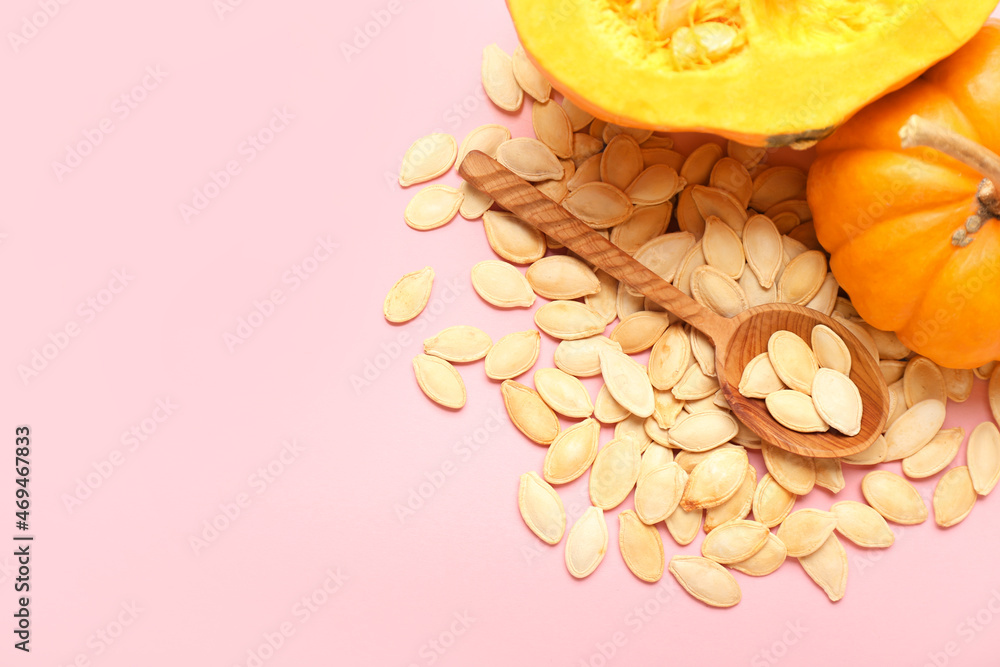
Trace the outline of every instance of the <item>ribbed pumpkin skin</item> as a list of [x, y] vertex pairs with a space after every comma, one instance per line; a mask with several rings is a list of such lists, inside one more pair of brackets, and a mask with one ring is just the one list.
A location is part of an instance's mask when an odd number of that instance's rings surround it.
[[989, 220], [967, 248], [954, 247], [950, 238], [978, 208], [975, 197], [983, 175], [937, 151], [925, 148], [900, 149], [898, 131], [912, 114], [920, 114], [1000, 154], [1000, 21], [991, 20], [967, 45], [904, 88], [868, 106], [817, 146], [817, 158], [810, 171], [807, 193], [819, 240], [832, 255], [831, 268], [863, 318], [879, 329], [896, 331], [904, 345], [946, 367], [972, 369], [1000, 357], [1000, 220]]
[[656, 37], [652, 10], [634, 7], [659, 7], [659, 0], [505, 0], [525, 52], [557, 89], [582, 108], [606, 121], [655, 130], [709, 131], [752, 146], [777, 146], [824, 138], [865, 104], [904, 85], [939, 60], [954, 52], [974, 35], [996, 6], [996, 0], [731, 0], [696, 0], [698, 12], [717, 7], [723, 20], [739, 26], [742, 42], [719, 61], [679, 64], [666, 41]]

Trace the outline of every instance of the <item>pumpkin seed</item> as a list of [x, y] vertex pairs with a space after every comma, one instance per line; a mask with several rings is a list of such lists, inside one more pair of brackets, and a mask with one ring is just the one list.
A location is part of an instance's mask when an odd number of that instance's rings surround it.
[[579, 379], [555, 368], [543, 368], [536, 371], [533, 377], [536, 390], [549, 407], [558, 413], [571, 418], [585, 418], [590, 417], [594, 409], [586, 389]]
[[765, 401], [767, 409], [773, 418], [784, 427], [802, 433], [825, 432], [829, 430], [829, 426], [816, 409], [813, 399], [809, 395], [793, 390], [782, 390], [768, 395]]
[[822, 420], [846, 436], [852, 437], [860, 433], [863, 407], [859, 389], [849, 377], [835, 370], [827, 368], [820, 368], [815, 376], [812, 389], [812, 402]]
[[787, 266], [792, 260], [809, 251], [809, 248], [800, 242], [786, 235], [782, 236], [783, 254], [783, 268]]
[[582, 130], [590, 124], [594, 120], [594, 116], [580, 108], [569, 97], [564, 97], [561, 104], [567, 115], [571, 120], [574, 132], [578, 132]]
[[596, 119], [589, 125], [588, 133], [593, 137], [602, 141], [603, 143], [603, 133], [608, 124], [606, 120]]
[[706, 265], [706, 261], [704, 256], [702, 243], [699, 239], [688, 251], [681, 261], [673, 281], [674, 285], [681, 291], [688, 296], [692, 296], [691, 281], [694, 272], [698, 267]]
[[733, 229], [716, 216], [712, 215], [706, 217], [705, 233], [702, 239], [702, 249], [707, 263], [729, 277], [737, 280], [742, 276], [745, 265], [743, 242]]
[[516, 81], [521, 88], [539, 103], [546, 103], [550, 100], [551, 86], [549, 82], [530, 61], [522, 47], [518, 46], [514, 50], [512, 59], [513, 73]]
[[974, 375], [980, 379], [985, 380], [990, 380], [995, 371], [998, 366], [998, 361], [991, 361], [973, 370]]
[[824, 590], [831, 601], [836, 602], [843, 598], [846, 591], [848, 568], [847, 556], [843, 546], [835, 534], [831, 534], [819, 549], [809, 555], [798, 559], [803, 568], [812, 580]]
[[752, 272], [744, 271], [743, 275], [740, 279], [739, 284], [744, 291], [749, 306], [753, 307], [770, 303], [775, 303], [777, 300], [777, 287], [773, 284], [768, 288], [763, 288], [758, 281]]
[[534, 534], [548, 544], [553, 545], [561, 541], [566, 526], [566, 516], [563, 504], [555, 490], [532, 471], [521, 475], [518, 496], [518, 504], [521, 515], [525, 523]]
[[[636, 251], [633, 257], [642, 264], [668, 282], [672, 282], [682, 260], [695, 243], [695, 239], [693, 235], [687, 232], [674, 232], [655, 237]], [[639, 294], [636, 290], [629, 289], [632, 294]]]
[[535, 311], [534, 322], [540, 329], [554, 338], [565, 340], [575, 340], [590, 337], [602, 333], [606, 327], [603, 317], [594, 309], [582, 303], [571, 301], [562, 300], [548, 302]]
[[608, 544], [608, 532], [603, 510], [590, 506], [571, 528], [567, 538], [565, 557], [566, 566], [571, 575], [580, 579], [585, 578], [595, 571], [604, 558]]
[[957, 402], [964, 402], [968, 400], [971, 395], [975, 376], [972, 370], [957, 370], [940, 368], [945, 381], [946, 392], [948, 399]]
[[965, 437], [965, 430], [959, 427], [939, 431], [928, 444], [912, 455], [903, 459], [902, 468], [905, 475], [911, 478], [925, 478], [936, 474], [947, 467], [954, 460]]
[[780, 166], [767, 169], [754, 179], [754, 191], [750, 201], [750, 208], [760, 211], [766, 211], [781, 202], [788, 200], [804, 200], [806, 192], [806, 174], [800, 169], [788, 166]]
[[888, 386], [889, 394], [889, 416], [887, 420], [885, 429], [886, 433], [890, 427], [905, 413], [907, 408], [905, 401], [903, 383], [901, 380]]
[[547, 100], [543, 102], [535, 102], [531, 107], [531, 125], [538, 140], [550, 148], [556, 157], [567, 158], [573, 156], [573, 124], [562, 107], [553, 100]]
[[485, 372], [488, 378], [498, 380], [509, 380], [519, 376], [528, 371], [536, 363], [540, 348], [540, 335], [537, 330], [531, 330], [511, 333], [503, 337], [490, 349], [485, 358]]
[[807, 556], [820, 548], [837, 527], [837, 518], [835, 514], [815, 509], [803, 509], [790, 514], [782, 523], [777, 532], [777, 536], [786, 547], [788, 555], [797, 558]]
[[629, 127], [608, 122], [605, 126], [603, 130], [602, 136], [605, 143], [609, 143], [614, 137], [624, 134], [630, 136], [637, 141], [637, 143], [641, 144], [650, 138], [654, 134], [652, 130]]
[[693, 150], [685, 161], [680, 171], [680, 175], [688, 183], [698, 185], [708, 185], [711, 173], [715, 165], [723, 156], [724, 152], [721, 146], [713, 143], [705, 143]]
[[[575, 165], [571, 160], [563, 159], [559, 159], [564, 169], [563, 177], [557, 180], [548, 180], [536, 183], [535, 186], [540, 192], [553, 201], [559, 203], [563, 201], [568, 193], [568, 182], [575, 173]], [[550, 248], [554, 248], [552, 239], [547, 237], [547, 244]]]
[[727, 413], [719, 411], [690, 414], [677, 420], [669, 433], [670, 443], [675, 446], [688, 451], [697, 452], [708, 451], [728, 442], [736, 435], [739, 430], [735, 419]]
[[675, 453], [675, 459], [685, 472], [690, 473], [697, 465], [716, 452], [727, 449], [731, 449], [745, 451], [743, 447], [731, 443], [727, 443], [715, 449], [702, 452], [693, 452], [685, 450], [680, 450]]
[[739, 431], [732, 441], [734, 443], [743, 446], [748, 449], [760, 450], [762, 446], [762, 441], [761, 437], [749, 429], [742, 421], [737, 418], [737, 423], [739, 427]]
[[733, 140], [729, 140], [727, 144], [727, 155], [740, 163], [748, 170], [754, 168], [766, 158], [768, 153], [766, 149], [761, 147], [749, 146], [741, 144]]
[[710, 453], [690, 471], [688, 480], [681, 498], [680, 505], [687, 511], [715, 507], [725, 502], [738, 492], [747, 473], [749, 463], [746, 452], [741, 448], [725, 448]]
[[645, 368], [622, 352], [603, 348], [598, 353], [605, 385], [616, 401], [629, 412], [640, 417], [650, 417], [655, 409], [655, 398]]
[[814, 460], [814, 465], [816, 472], [816, 480], [815, 484], [830, 491], [835, 494], [840, 492], [845, 486], [845, 480], [843, 474], [842, 465], [840, 459], [834, 458], [828, 458], [822, 459], [818, 458]]
[[672, 445], [669, 438], [669, 428], [673, 425], [661, 426], [657, 420], [654, 412], [654, 416], [647, 418], [644, 422], [644, 430], [648, 437], [654, 442], [668, 447]]
[[928, 399], [935, 399], [943, 404], [947, 403], [947, 392], [944, 377], [938, 366], [932, 361], [924, 357], [916, 357], [908, 362], [904, 374], [904, 394], [907, 406], [911, 407], [915, 404]]
[[679, 173], [686, 159], [684, 155], [673, 150], [667, 149], [663, 147], [654, 147], [650, 148], [644, 147], [642, 151], [644, 168], [648, 168], [655, 165], [660, 164], [670, 167]]
[[790, 261], [778, 281], [778, 302], [790, 303], [804, 305], [816, 296], [826, 279], [828, 270], [826, 255], [822, 251], [810, 250], [799, 255]]
[[[640, 445], [640, 450], [645, 454], [652, 443], [651, 438], [646, 434], [644, 425], [646, 420], [631, 414], [627, 418], [616, 424], [615, 429], [614, 438], [617, 439], [629, 437], [635, 439]], [[670, 460], [672, 460], [672, 451], [670, 454]], [[660, 449], [667, 449], [661, 446]]]
[[488, 195], [478, 190], [468, 182], [463, 181], [459, 187], [459, 191], [462, 196], [462, 202], [459, 208], [459, 214], [464, 218], [470, 220], [477, 219], [483, 216], [486, 211], [489, 210], [493, 203], [493, 199]]
[[580, 178], [571, 178], [568, 186], [571, 191], [587, 182], [600, 181], [600, 164], [604, 145], [601, 140], [582, 133], [575, 133], [573, 140], [573, 154], [572, 158]]
[[399, 184], [404, 187], [432, 180], [447, 172], [455, 162], [457, 155], [457, 145], [453, 136], [445, 133], [433, 133], [414, 142], [404, 155], [399, 176]]
[[607, 424], [616, 424], [628, 418], [631, 413], [617, 402], [612, 395], [605, 384], [601, 388], [598, 393], [595, 404], [594, 416], [602, 423]]
[[[650, 442], [643, 453], [641, 459], [639, 476], [639, 480], [654, 470], [673, 462], [674, 458], [672, 450], [658, 443]], [[615, 438], [626, 437], [646, 437], [645, 432], [638, 436], [629, 436], [624, 434], [620, 434], [616, 428]], [[687, 472], [682, 470], [684, 477], [683, 483], [686, 483], [686, 478]], [[618, 425], [626, 424], [629, 420], [627, 420]], [[682, 482], [681, 491], [684, 485]]]
[[466, 401], [466, 392], [463, 380], [457, 370], [448, 362], [443, 359], [424, 354], [419, 354], [413, 360], [413, 368], [418, 385], [425, 395], [435, 402], [445, 407], [456, 409], [463, 407]]
[[619, 343], [626, 354], [632, 354], [646, 350], [652, 347], [667, 329], [670, 323], [670, 318], [668, 314], [648, 311], [640, 311], [626, 317], [612, 331], [610, 339]]
[[640, 146], [644, 149], [651, 149], [655, 148], [666, 149], [672, 149], [674, 146], [674, 142], [672, 138], [663, 133], [657, 134], [655, 132], [643, 141], [640, 142]]
[[850, 352], [842, 338], [826, 325], [816, 325], [812, 331], [811, 338], [812, 348], [820, 367], [834, 370], [849, 376], [852, 362]]
[[888, 446], [884, 437], [880, 435], [876, 439], [872, 445], [858, 453], [841, 458], [842, 462], [854, 465], [863, 466], [869, 466], [884, 462], [888, 453]]
[[[655, 405], [652, 417], [657, 423], [660, 429], [670, 429], [676, 425], [679, 417], [687, 405], [687, 402], [676, 399], [671, 392], [654, 389], [654, 399]], [[669, 445], [669, 432], [667, 435], [667, 442]]]
[[875, 342], [878, 352], [879, 359], [906, 359], [912, 352], [900, 341], [895, 333], [887, 331], [883, 331], [871, 326], [865, 322], [859, 320], [858, 325], [867, 331]]
[[640, 174], [643, 170], [643, 161], [641, 149], [635, 138], [626, 134], [619, 134], [608, 142], [603, 154], [601, 162], [601, 180], [620, 191], [624, 191]]
[[899, 524], [910, 525], [922, 523], [928, 517], [928, 510], [917, 490], [903, 478], [893, 473], [883, 470], [869, 472], [862, 480], [862, 492], [867, 502], [886, 519]]
[[765, 399], [771, 394], [785, 389], [785, 385], [778, 377], [767, 353], [762, 353], [750, 361], [744, 369], [738, 388], [741, 395], [748, 398], [756, 398]]
[[696, 556], [674, 556], [670, 561], [669, 570], [678, 582], [692, 597], [712, 607], [725, 608], [734, 606], [741, 601], [741, 593], [739, 585], [735, 578], [725, 567], [707, 558]]
[[742, 236], [744, 226], [748, 219], [748, 214], [746, 210], [732, 194], [720, 189], [695, 185], [691, 191], [691, 197], [702, 220], [715, 216], [719, 218], [734, 230], [738, 235]]
[[639, 475], [635, 493], [635, 509], [640, 520], [648, 525], [652, 525], [664, 520], [668, 517], [677, 509], [683, 489], [687, 479], [687, 474], [673, 461], [649, 472], [646, 476]]
[[678, 545], [686, 546], [692, 543], [700, 531], [702, 520], [703, 510], [697, 509], [689, 511], [679, 507], [666, 519], [665, 524], [671, 536]]
[[483, 216], [485, 231], [489, 245], [504, 260], [517, 264], [530, 264], [540, 259], [545, 255], [546, 247], [544, 235], [529, 224], [508, 213], [493, 211], [486, 211]]
[[601, 374], [600, 360], [598, 354], [599, 350], [606, 347], [621, 352], [621, 346], [605, 336], [601, 335], [572, 341], [566, 340], [559, 343], [554, 354], [554, 362], [557, 368], [577, 377], [592, 377]]
[[701, 552], [703, 556], [721, 564], [726, 565], [743, 561], [751, 557], [763, 548], [770, 533], [767, 527], [757, 521], [739, 520], [734, 520], [716, 528], [708, 534], [702, 543]]
[[749, 514], [752, 508], [752, 504], [757, 482], [756, 477], [756, 470], [752, 465], [748, 465], [747, 473], [741, 486], [731, 498], [716, 507], [710, 508], [705, 511], [704, 529], [707, 534], [719, 527], [731, 521], [745, 519]]
[[633, 213], [633, 207], [627, 196], [620, 190], [606, 183], [593, 182], [583, 184], [568, 194], [562, 202], [564, 208], [578, 218], [593, 228], [599, 230], [606, 229], [625, 222]]
[[748, 219], [743, 230], [742, 242], [747, 264], [753, 273], [761, 287], [767, 289], [773, 286], [781, 268], [783, 253], [783, 248], [780, 234], [772, 221], [764, 215], [755, 215]]
[[599, 445], [600, 425], [593, 418], [588, 418], [559, 433], [547, 450], [543, 466], [544, 479], [552, 484], [566, 484], [578, 478], [590, 468], [596, 458]]
[[600, 450], [591, 468], [589, 483], [589, 491], [592, 504], [606, 510], [611, 509], [623, 502], [637, 483], [641, 459], [640, 445], [632, 437], [619, 440], [613, 440]]
[[887, 385], [890, 385], [902, 379], [908, 362], [896, 360], [881, 360], [879, 363], [880, 370]]
[[698, 364], [692, 364], [685, 372], [681, 379], [671, 390], [675, 398], [682, 400], [697, 400], [714, 395], [720, 388], [717, 377], [706, 376]]
[[619, 283], [617, 291], [615, 307], [618, 320], [623, 320], [634, 313], [643, 311], [645, 298], [631, 295], [628, 291], [624, 283]]
[[663, 204], [669, 200], [683, 188], [685, 184], [678, 176], [674, 169], [666, 165], [653, 165], [643, 170], [625, 189], [625, 193], [635, 206], [649, 206]]
[[819, 367], [815, 355], [807, 343], [799, 336], [789, 331], [775, 331], [768, 340], [768, 356], [775, 372], [782, 382], [791, 389], [811, 396], [812, 384]]
[[775, 481], [791, 493], [800, 496], [807, 495], [813, 488], [815, 484], [815, 467], [813, 459], [801, 456], [766, 443], [762, 447], [762, 453], [766, 468]]
[[473, 326], [458, 325], [444, 329], [436, 335], [424, 340], [424, 353], [439, 357], [453, 363], [464, 363], [476, 361], [485, 357], [492, 347], [492, 341], [487, 333]]
[[471, 272], [471, 279], [473, 288], [484, 300], [493, 305], [502, 308], [529, 307], [534, 304], [535, 295], [526, 279], [514, 266], [506, 262], [495, 260], [485, 260], [474, 265]]
[[508, 112], [515, 112], [521, 109], [523, 101], [523, 90], [515, 79], [513, 63], [511, 57], [496, 44], [492, 44], [484, 48], [481, 71], [482, 85], [487, 95], [496, 106]]
[[769, 533], [763, 547], [755, 555], [744, 561], [730, 565], [731, 568], [748, 575], [757, 577], [766, 576], [777, 570], [785, 562], [787, 555], [786, 548], [776, 536]]
[[832, 313], [835, 305], [840, 286], [832, 272], [827, 275], [817, 294], [806, 304], [806, 307], [828, 315]]
[[402, 323], [412, 320], [421, 313], [429, 300], [434, 278], [434, 270], [430, 267], [426, 267], [420, 270], [406, 274], [395, 283], [385, 298], [383, 310], [385, 319], [394, 323]]
[[629, 570], [641, 580], [652, 583], [660, 580], [664, 571], [665, 561], [662, 540], [656, 527], [644, 525], [633, 510], [627, 510], [619, 514], [619, 545], [622, 556]]
[[975, 428], [971, 433], [967, 447], [968, 466], [972, 477], [974, 487], [977, 493], [984, 496], [989, 494], [1000, 479], [1000, 432], [992, 422], [984, 422]]
[[747, 208], [753, 191], [753, 182], [747, 169], [737, 160], [730, 157], [723, 157], [715, 164], [710, 175], [709, 186], [727, 191], [738, 200], [743, 208]]
[[885, 436], [888, 447], [887, 461], [899, 460], [913, 455], [929, 443], [941, 429], [946, 417], [946, 409], [944, 404], [934, 399], [929, 399], [916, 404], [904, 412], [887, 431]]
[[538, 140], [525, 137], [517, 137], [502, 143], [498, 148], [496, 154], [497, 161], [521, 178], [530, 182], [537, 182], [552, 179], [561, 179], [564, 174], [564, 168], [557, 157], [548, 146]]
[[787, 214], [795, 215], [799, 222], [807, 222], [813, 220], [813, 215], [806, 200], [802, 199], [784, 200], [763, 212], [774, 221], [776, 216]]
[[527, 269], [525, 277], [535, 293], [547, 299], [556, 300], [570, 300], [597, 293], [600, 289], [600, 284], [593, 270], [581, 260], [565, 255], [553, 255], [537, 260]]
[[882, 515], [868, 505], [855, 501], [842, 501], [832, 505], [831, 512], [836, 516], [838, 532], [859, 546], [867, 548], [887, 548], [893, 544], [895, 537]]
[[688, 184], [677, 198], [677, 215], [678, 225], [681, 230], [693, 234], [699, 241], [704, 232], [704, 227], [705, 221], [694, 199], [694, 185]]
[[480, 151], [491, 157], [495, 157], [497, 150], [502, 143], [511, 139], [512, 135], [509, 129], [499, 124], [486, 124], [473, 129], [464, 139], [459, 148], [456, 160], [456, 165], [460, 165], [466, 156], [474, 150]]
[[404, 213], [404, 219], [407, 225], [419, 231], [427, 231], [441, 227], [451, 221], [458, 212], [463, 200], [463, 193], [455, 188], [444, 185], [431, 185], [420, 190], [413, 198], [407, 206]]
[[594, 273], [598, 280], [600, 288], [595, 294], [586, 295], [584, 299], [585, 304], [599, 313], [605, 326], [615, 320], [617, 313], [617, 296], [619, 285], [618, 281], [614, 277], [602, 270], [598, 270]]
[[699, 330], [692, 328], [689, 333], [692, 355], [704, 374], [709, 377], [717, 377], [715, 347], [709, 338]]
[[942, 528], [946, 528], [956, 525], [966, 518], [972, 510], [977, 500], [977, 493], [973, 486], [973, 482], [969, 468], [964, 466], [951, 469], [941, 478], [936, 486], [933, 497], [933, 505], [936, 523]]
[[733, 317], [745, 310], [749, 307], [746, 297], [741, 287], [729, 276], [711, 266], [705, 265], [694, 270], [691, 280], [691, 289], [693, 298], [716, 313], [724, 317]]
[[879, 360], [879, 352], [875, 342], [870, 333], [856, 322], [839, 317], [835, 317], [841, 325], [848, 329], [862, 344], [874, 360]]
[[541, 445], [550, 445], [560, 433], [560, 425], [556, 414], [546, 405], [537, 392], [524, 385], [511, 380], [505, 380], [501, 386], [501, 390], [505, 406], [512, 422], [524, 435], [534, 442]]
[[630, 255], [634, 254], [638, 249], [648, 242], [666, 231], [673, 208], [671, 201], [659, 205], [634, 208], [632, 216], [624, 222], [612, 228], [610, 240], [623, 251]]
[[753, 498], [752, 509], [755, 519], [770, 528], [780, 525], [791, 512], [794, 506], [797, 497], [777, 482], [770, 474], [766, 473], [757, 486]]

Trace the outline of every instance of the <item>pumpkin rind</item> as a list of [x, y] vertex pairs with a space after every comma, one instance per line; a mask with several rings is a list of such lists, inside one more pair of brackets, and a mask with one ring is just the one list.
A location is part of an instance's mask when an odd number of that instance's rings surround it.
[[657, 130], [687, 130], [713, 132], [749, 145], [781, 145], [821, 138], [868, 102], [899, 87], [970, 39], [996, 6], [994, 0], [881, 0], [870, 2], [848, 0], [700, 0], [694, 7], [703, 13], [718, 8], [724, 23], [736, 25], [741, 32], [740, 44], [718, 62], [703, 62], [681, 67], [664, 40], [655, 38], [651, 9], [632, 9], [659, 3], [630, 0], [506, 0], [524, 50], [557, 89], [583, 109], [608, 122]]
[[905, 88], [871, 104], [817, 146], [817, 158], [810, 171], [808, 196], [819, 241], [832, 254], [831, 268], [862, 317], [876, 328], [895, 331], [906, 346], [948, 368], [974, 368], [1000, 357], [1000, 219], [989, 220], [966, 248], [953, 246], [951, 237], [977, 209], [976, 194], [983, 175], [933, 149], [900, 149], [898, 130], [915, 113], [973, 140], [995, 152], [1000, 152], [1000, 21], [990, 21], [967, 45]]

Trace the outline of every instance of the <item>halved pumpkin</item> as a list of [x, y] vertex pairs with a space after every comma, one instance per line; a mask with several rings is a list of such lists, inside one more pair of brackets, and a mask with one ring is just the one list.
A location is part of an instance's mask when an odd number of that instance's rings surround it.
[[994, 0], [506, 0], [524, 50], [560, 91], [581, 107], [606, 121], [647, 129], [709, 131], [750, 145], [775, 146], [821, 139], [867, 103], [909, 82], [930, 66], [958, 49], [979, 30], [996, 5]]

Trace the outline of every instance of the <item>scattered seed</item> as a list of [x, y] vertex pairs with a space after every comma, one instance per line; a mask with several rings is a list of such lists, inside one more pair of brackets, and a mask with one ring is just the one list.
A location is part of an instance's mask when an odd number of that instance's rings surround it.
[[530, 285], [523, 275], [512, 265], [506, 262], [495, 260], [485, 260], [474, 265], [471, 272], [471, 280], [473, 288], [484, 300], [493, 305], [502, 308], [530, 307], [534, 304], [535, 296]]
[[659, 581], [664, 571], [665, 561], [662, 540], [656, 527], [644, 525], [633, 510], [627, 510], [619, 514], [619, 547], [624, 560], [630, 571], [641, 580], [652, 583]]
[[785, 562], [787, 555], [787, 550], [780, 540], [774, 535], [769, 533], [763, 547], [755, 555], [744, 561], [731, 564], [730, 567], [744, 574], [757, 577], [766, 576], [777, 570]]
[[972, 431], [967, 448], [968, 467], [972, 477], [974, 487], [977, 493], [984, 496], [989, 494], [1000, 479], [1000, 432], [993, 422], [983, 422]]
[[883, 517], [873, 508], [865, 504], [855, 501], [841, 501], [832, 506], [831, 511], [837, 518], [837, 531], [859, 546], [867, 548], [887, 548], [894, 543], [895, 536]]
[[679, 505], [687, 510], [710, 508], [720, 505], [733, 496], [739, 489], [747, 473], [748, 459], [746, 452], [740, 447], [730, 449], [720, 449], [709, 454], [691, 470]]
[[523, 100], [523, 90], [515, 78], [512, 58], [496, 44], [492, 44], [484, 48], [481, 71], [482, 85], [489, 98], [500, 108], [509, 112], [516, 112], [521, 108]]
[[698, 452], [708, 451], [728, 442], [736, 435], [739, 430], [735, 418], [727, 413], [720, 411], [712, 411], [688, 415], [678, 420], [668, 433], [671, 445], [678, 447], [687, 451]]
[[668, 314], [649, 311], [640, 311], [625, 318], [612, 331], [610, 339], [619, 343], [626, 354], [632, 354], [644, 351], [651, 348], [663, 334], [670, 324], [670, 318]]
[[555, 490], [531, 470], [521, 476], [518, 497], [518, 504], [521, 515], [525, 523], [534, 534], [548, 544], [555, 545], [561, 540], [565, 530], [566, 516], [563, 504]]
[[512, 422], [524, 435], [534, 442], [541, 445], [550, 445], [560, 433], [560, 425], [557, 417], [536, 392], [528, 387], [512, 380], [505, 380], [501, 386], [504, 403]]
[[575, 340], [589, 337], [603, 333], [606, 325], [602, 316], [594, 309], [582, 303], [562, 300], [546, 303], [535, 312], [534, 321], [541, 330], [555, 338], [563, 340]]
[[814, 509], [803, 509], [790, 514], [782, 523], [777, 532], [777, 536], [785, 546], [789, 556], [800, 558], [813, 553], [821, 547], [837, 526], [837, 518], [835, 514]]
[[655, 398], [645, 368], [622, 352], [603, 348], [598, 354], [605, 385], [612, 396], [620, 405], [631, 413], [644, 418], [652, 415], [655, 409]]
[[459, 148], [455, 164], [460, 165], [466, 156], [474, 150], [480, 151], [491, 157], [495, 157], [499, 146], [512, 138], [510, 129], [498, 124], [486, 124], [473, 129], [464, 139]]
[[498, 380], [509, 380], [517, 377], [528, 371], [536, 363], [540, 349], [540, 334], [535, 330], [510, 333], [500, 339], [487, 353], [485, 359], [485, 372], [488, 378]]
[[595, 571], [604, 558], [608, 544], [608, 532], [603, 510], [590, 506], [571, 528], [567, 538], [565, 557], [567, 569], [574, 578], [585, 578]]
[[525, 276], [535, 293], [549, 300], [572, 300], [591, 294], [596, 294], [600, 289], [600, 284], [593, 270], [581, 260], [567, 255], [553, 255], [537, 260], [527, 270]]
[[681, 586], [694, 598], [712, 607], [726, 608], [734, 606], [741, 601], [741, 593], [739, 585], [735, 578], [725, 567], [707, 558], [696, 556], [675, 556], [670, 560], [669, 571]]
[[424, 353], [439, 357], [453, 363], [466, 363], [476, 361], [485, 357], [492, 347], [492, 342], [488, 334], [475, 327], [462, 325], [445, 328], [435, 336], [424, 340]]
[[904, 412], [888, 429], [885, 436], [888, 447], [887, 461], [903, 459], [915, 454], [930, 442], [943, 426], [946, 416], [946, 409], [943, 403], [934, 399], [929, 399], [914, 405]]
[[636, 488], [634, 501], [636, 513], [642, 521], [648, 525], [652, 525], [664, 520], [668, 517], [677, 509], [687, 479], [687, 475], [676, 462], [670, 462], [660, 467], [653, 469], [643, 476], [640, 471]]
[[542, 258], [547, 250], [544, 235], [532, 226], [509, 213], [487, 211], [483, 217], [485, 230], [488, 242], [492, 249], [503, 259], [516, 264], [530, 264]]
[[813, 460], [765, 443], [762, 447], [762, 453], [766, 468], [775, 481], [791, 493], [800, 496], [808, 494], [813, 488], [815, 484], [815, 465]]
[[825, 591], [831, 601], [836, 602], [843, 598], [846, 591], [848, 568], [847, 556], [843, 546], [835, 534], [831, 534], [819, 549], [805, 557], [798, 559], [803, 568], [813, 581]]
[[577, 377], [591, 377], [601, 374], [599, 355], [600, 350], [606, 348], [621, 352], [621, 346], [602, 335], [576, 340], [563, 340], [557, 347], [554, 354], [554, 362], [557, 368]]
[[752, 508], [753, 514], [756, 519], [770, 528], [780, 525], [790, 514], [794, 506], [797, 496], [780, 485], [768, 472], [758, 484], [754, 494]]
[[544, 477], [550, 484], [566, 484], [578, 478], [588, 470], [597, 456], [599, 445], [600, 425], [591, 417], [559, 433], [547, 450], [543, 466]]
[[907, 406], [911, 407], [917, 403], [933, 398], [943, 404], [947, 403], [947, 391], [944, 377], [938, 366], [932, 361], [924, 357], [916, 357], [908, 362], [904, 374], [904, 394]]
[[902, 460], [902, 470], [907, 477], [920, 479], [932, 476], [945, 469], [955, 459], [966, 434], [962, 427], [940, 430], [930, 442], [914, 454]]
[[404, 218], [407, 225], [419, 231], [429, 231], [440, 227], [451, 221], [458, 212], [463, 200], [463, 193], [455, 188], [444, 185], [431, 185], [420, 190], [413, 198], [407, 206], [404, 213]]
[[419, 139], [410, 146], [404, 156], [399, 176], [399, 184], [404, 187], [432, 180], [446, 173], [455, 162], [457, 154], [457, 146], [453, 135], [442, 133], [434, 133]]
[[395, 323], [402, 323], [413, 319], [421, 313], [429, 300], [434, 278], [434, 272], [432, 268], [426, 267], [420, 270], [406, 274], [396, 282], [387, 295], [384, 301], [384, 317], [389, 321]]
[[462, 408], [466, 401], [466, 392], [463, 380], [456, 369], [448, 362], [440, 358], [424, 354], [419, 354], [413, 360], [413, 367], [416, 379], [421, 390], [433, 401], [445, 407], [456, 409]]
[[943, 528], [947, 528], [956, 525], [966, 518], [972, 510], [978, 496], [968, 467], [963, 467], [952, 468], [941, 478], [936, 486], [933, 497], [933, 505], [936, 524]]
[[539, 140], [525, 137], [517, 137], [502, 143], [498, 148], [496, 154], [497, 161], [521, 178], [530, 182], [537, 182], [553, 179], [561, 179], [564, 174], [564, 167], [551, 149]]
[[893, 473], [883, 470], [869, 472], [862, 480], [862, 493], [869, 504], [885, 518], [896, 523], [906, 525], [919, 524], [926, 520], [928, 513], [927, 507], [915, 488], [903, 478]]

